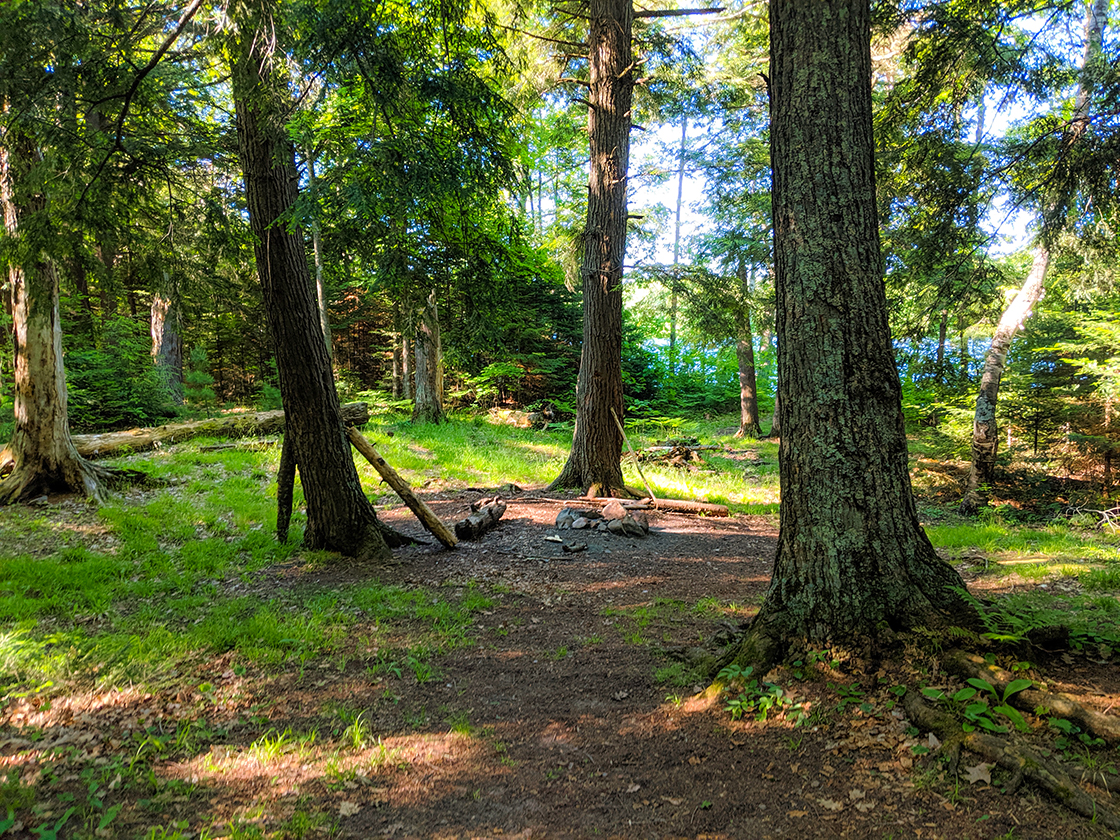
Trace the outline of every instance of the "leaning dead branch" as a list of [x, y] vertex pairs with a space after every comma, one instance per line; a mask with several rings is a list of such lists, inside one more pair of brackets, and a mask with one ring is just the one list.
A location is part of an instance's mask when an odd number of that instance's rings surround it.
[[422, 499], [416, 496], [408, 484], [384, 459], [369, 442], [354, 427], [349, 427], [345, 433], [352, 444], [366, 459], [412, 511], [419, 521], [447, 548], [454, 548], [458, 541], [456, 537]]

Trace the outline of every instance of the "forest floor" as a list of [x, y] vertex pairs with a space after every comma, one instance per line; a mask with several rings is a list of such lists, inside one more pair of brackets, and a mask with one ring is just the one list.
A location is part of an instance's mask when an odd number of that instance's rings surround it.
[[[300, 555], [226, 582], [231, 592], [263, 600], [306, 600], [372, 579], [406, 587], [432, 602], [472, 597], [477, 607], [457, 644], [433, 644], [427, 656], [388, 656], [388, 648], [417, 650], [392, 636], [424, 631], [355, 612], [347, 635], [329, 656], [294, 657], [281, 667], [238, 664], [233, 652], [200, 657], [161, 684], [10, 699], [0, 719], [0, 756], [10, 770], [22, 771], [22, 788], [0, 785], [0, 805], [14, 806], [5, 837], [191, 837], [504, 838], [1102, 838], [1114, 835], [1026, 786], [1010, 796], [1000, 791], [1008, 777], [965, 756], [954, 775], [897, 706], [897, 685], [954, 687], [928, 652], [908, 648], [894, 661], [836, 663], [826, 651], [766, 676], [783, 690], [755, 692], [776, 699], [766, 720], [730, 715], [726, 697], [704, 700], [704, 669], [760, 605], [771, 573], [777, 532], [773, 517], [706, 517], [651, 511], [648, 538], [554, 528], [559, 509], [581, 504], [557, 494], [526, 490], [508, 494], [509, 508], [497, 529], [450, 552], [435, 544], [397, 550], [392, 566], [354, 566]], [[1104, 712], [1120, 703], [1120, 674], [1099, 652], [1064, 651], [1033, 662], [1027, 675]], [[985, 597], [1041, 584], [1012, 574], [994, 575], [986, 557], [953, 557], [974, 592]], [[472, 501], [493, 491], [457, 490], [425, 496], [445, 522], [464, 517]], [[1066, 754], [1088, 782], [1115, 771], [1114, 752], [1067, 748]], [[31, 819], [19, 818], [19, 792], [29, 785], [28, 767], [53, 791]], [[402, 505], [381, 512], [386, 522], [417, 537], [427, 536]], [[1045, 722], [1028, 715], [1033, 731], [1016, 737], [1060, 753]], [[1050, 578], [1043, 584], [1056, 590], [1077, 588], [1074, 579]], [[151, 777], [148, 788], [134, 780], [137, 765]], [[587, 550], [567, 554], [558, 538]]]

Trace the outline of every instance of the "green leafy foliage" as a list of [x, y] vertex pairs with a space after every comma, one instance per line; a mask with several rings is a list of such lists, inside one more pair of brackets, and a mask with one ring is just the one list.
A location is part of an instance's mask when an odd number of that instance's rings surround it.
[[171, 392], [162, 376], [152, 362], [150, 351], [151, 343], [144, 323], [118, 316], [106, 324], [98, 341], [94, 344], [77, 343], [66, 355], [68, 404], [71, 427], [78, 432], [152, 425], [176, 414]]

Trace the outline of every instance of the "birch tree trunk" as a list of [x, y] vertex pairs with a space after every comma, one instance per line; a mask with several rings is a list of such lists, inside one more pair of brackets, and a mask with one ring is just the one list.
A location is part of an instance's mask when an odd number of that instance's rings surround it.
[[[1002, 315], [986, 356], [975, 410], [971, 449], [972, 461], [960, 510], [968, 516], [987, 506], [990, 490], [994, 483], [999, 441], [999, 432], [996, 413], [1000, 383], [1011, 341], [1043, 294], [1054, 239], [1065, 223], [1065, 209], [1053, 190], [1043, 198], [1039, 239], [1034, 250], [1031, 268], [1019, 292]], [[1063, 157], [1088, 129], [1092, 86], [1090, 76], [1101, 53], [1109, 0], [1091, 0], [1087, 3], [1084, 27], [1084, 47], [1080, 80], [1075, 96], [1073, 113], [1064, 136], [1059, 157]]]
[[630, 0], [590, 0], [589, 56], [590, 74], [588, 127], [590, 155], [590, 174], [586, 225], [582, 235], [583, 340], [576, 392], [577, 413], [571, 452], [559, 476], [550, 484], [550, 489], [578, 487], [593, 496], [627, 495], [621, 468], [622, 438], [612, 414], [623, 417], [621, 361], [622, 337], [622, 282], [627, 220], [627, 182], [634, 69], [631, 41], [633, 14]]

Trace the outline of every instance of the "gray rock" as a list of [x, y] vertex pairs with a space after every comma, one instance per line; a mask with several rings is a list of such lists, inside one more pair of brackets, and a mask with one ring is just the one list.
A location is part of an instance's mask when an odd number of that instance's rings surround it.
[[619, 522], [623, 527], [623, 531], [626, 535], [644, 538], [648, 529], [644, 529], [632, 516], [628, 515], [619, 520], [612, 520], [612, 522]]
[[592, 523], [585, 517], [581, 516], [572, 521], [570, 528], [577, 530], [587, 529]]
[[623, 519], [611, 519], [606, 522], [606, 528], [612, 533], [620, 535], [624, 535], [627, 533], [626, 526]]

